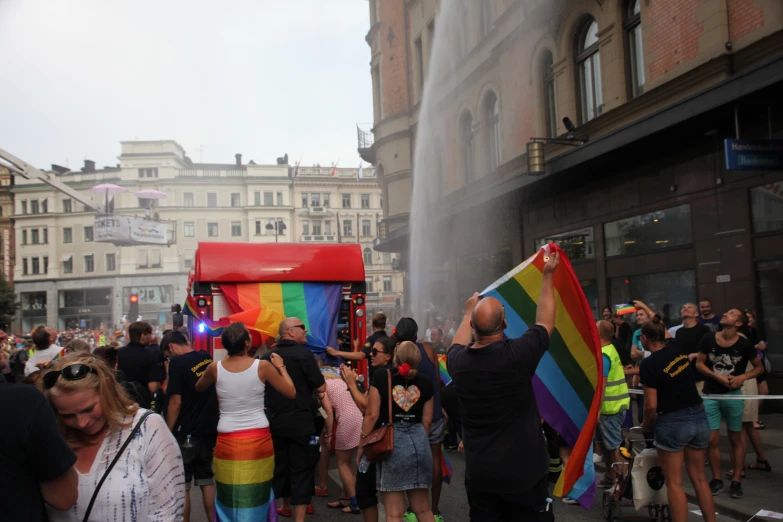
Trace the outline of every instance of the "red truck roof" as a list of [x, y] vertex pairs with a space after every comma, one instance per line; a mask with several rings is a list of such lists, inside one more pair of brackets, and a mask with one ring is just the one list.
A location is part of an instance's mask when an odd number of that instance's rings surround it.
[[303, 244], [281, 243], [217, 243], [201, 242], [195, 256], [193, 281], [205, 283], [295, 282], [365, 282], [365, 276], [362, 247], [357, 244]]

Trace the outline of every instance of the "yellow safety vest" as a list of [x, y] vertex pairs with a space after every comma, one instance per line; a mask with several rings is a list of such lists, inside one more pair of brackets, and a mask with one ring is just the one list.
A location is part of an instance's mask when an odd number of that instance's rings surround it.
[[602, 346], [602, 353], [610, 359], [611, 365], [608, 375], [606, 379], [605, 391], [600, 413], [603, 415], [611, 415], [619, 413], [623, 407], [630, 408], [630, 396], [623, 367], [616, 349], [612, 344]]

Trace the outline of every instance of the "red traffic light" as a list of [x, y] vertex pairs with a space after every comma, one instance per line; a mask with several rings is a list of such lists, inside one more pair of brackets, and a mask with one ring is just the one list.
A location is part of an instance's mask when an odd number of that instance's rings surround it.
[[138, 295], [134, 294], [133, 293], [130, 297], [130, 302], [132, 303], [136, 303], [140, 300], [139, 299]]

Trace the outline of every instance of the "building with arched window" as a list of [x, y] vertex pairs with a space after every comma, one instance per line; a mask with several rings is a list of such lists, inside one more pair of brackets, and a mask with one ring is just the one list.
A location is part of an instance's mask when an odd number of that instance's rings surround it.
[[[453, 1], [420, 0], [402, 3], [372, 0], [368, 37], [375, 90], [376, 118], [372, 125], [374, 144], [361, 150], [365, 159], [385, 167], [380, 181], [385, 205], [375, 251], [399, 253], [401, 266], [409, 267], [412, 227], [429, 227], [428, 223], [409, 224], [416, 179], [437, 178], [437, 190], [427, 202], [430, 221], [439, 227], [426, 247], [436, 250], [439, 257], [430, 263], [444, 274], [433, 306], [452, 310], [551, 240], [566, 248], [592, 307], [646, 297], [669, 323], [677, 324], [680, 304], [708, 295], [718, 311], [733, 307], [757, 308], [765, 318], [766, 336], [783, 344], [783, 294], [773, 289], [783, 284], [783, 225], [779, 210], [783, 195], [783, 171], [751, 154], [743, 165], [729, 163], [747, 143], [730, 148], [738, 137], [755, 147], [762, 140], [783, 140], [783, 13], [779, 0], [677, 3], [639, 0]], [[543, 172], [529, 170], [527, 149], [534, 139], [543, 144]], [[419, 53], [424, 66], [427, 105], [413, 89]], [[546, 142], [546, 138], [573, 139], [572, 145]], [[783, 366], [783, 353], [770, 355]]]

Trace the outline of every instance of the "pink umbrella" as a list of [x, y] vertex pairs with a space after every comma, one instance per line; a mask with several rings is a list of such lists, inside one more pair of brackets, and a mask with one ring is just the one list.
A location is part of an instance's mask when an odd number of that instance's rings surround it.
[[135, 193], [136, 196], [141, 199], [154, 199], [154, 200], [166, 198], [167, 194], [163, 192], [157, 190], [149, 189], [140, 190]]
[[97, 185], [91, 188], [90, 191], [94, 193], [103, 193], [105, 196], [105, 204], [104, 211], [108, 213], [109, 209], [108, 195], [123, 192], [127, 189], [120, 186], [114, 184], [106, 183]]

